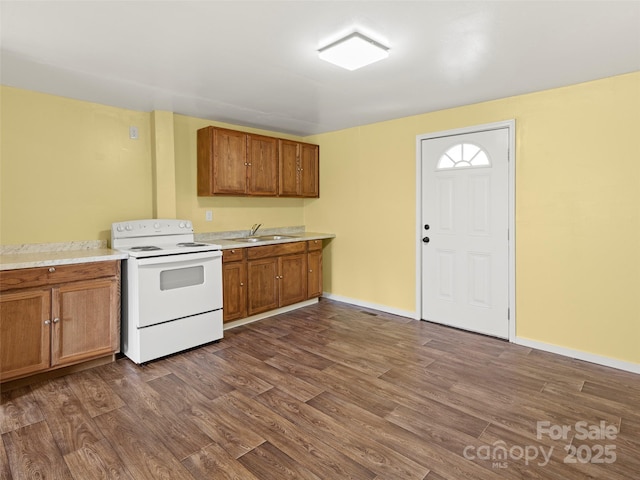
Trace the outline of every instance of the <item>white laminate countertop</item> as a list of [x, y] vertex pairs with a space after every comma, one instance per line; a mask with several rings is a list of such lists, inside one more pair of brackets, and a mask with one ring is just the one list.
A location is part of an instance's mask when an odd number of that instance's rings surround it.
[[256, 242], [248, 242], [241, 239], [220, 239], [210, 240], [210, 242], [221, 245], [222, 250], [237, 248], [252, 247], [286, 243], [313, 240], [321, 240], [335, 238], [335, 234], [311, 232], [302, 232], [304, 233], [286, 234], [282, 235], [288, 235], [291, 237], [277, 240], [264, 240]]
[[[82, 241], [76, 242], [41, 244], [31, 244], [0, 246], [0, 271], [71, 264], [128, 259], [128, 253], [106, 248], [106, 241]], [[263, 235], [286, 235], [290, 237], [278, 240], [264, 240], [257, 242], [248, 242], [241, 239], [216, 238], [220, 235], [224, 235], [231, 232], [211, 234], [196, 234], [196, 240], [221, 245], [222, 250], [237, 248], [260, 246], [311, 240], [321, 240], [335, 238], [335, 234], [311, 232], [304, 232], [299, 226], [290, 228], [265, 230]], [[235, 232], [240, 236], [247, 236], [242, 232]]]
[[29, 268], [61, 265], [126, 259], [129, 256], [125, 253], [105, 248], [94, 249], [35, 252], [0, 254], [0, 271]]

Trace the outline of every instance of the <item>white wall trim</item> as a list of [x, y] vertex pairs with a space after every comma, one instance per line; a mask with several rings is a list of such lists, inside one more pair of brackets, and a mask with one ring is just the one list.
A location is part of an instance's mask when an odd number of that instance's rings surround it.
[[421, 301], [422, 293], [422, 241], [422, 157], [421, 144], [423, 140], [455, 135], [459, 135], [503, 128], [507, 128], [509, 132], [508, 175], [508, 188], [509, 204], [508, 219], [510, 236], [508, 245], [509, 253], [509, 308], [510, 312], [509, 329], [509, 341], [514, 343], [516, 336], [516, 289], [515, 240], [516, 236], [515, 223], [515, 171], [516, 167], [515, 156], [515, 119], [509, 120], [419, 135], [416, 138], [416, 274], [416, 298], [416, 306], [415, 313], [418, 317], [411, 317], [420, 319], [422, 312], [422, 305]]
[[633, 363], [587, 352], [528, 339], [520, 337], [516, 337], [513, 343], [523, 346], [532, 348], [584, 361], [633, 373], [640, 374], [640, 364]]
[[416, 320], [420, 320], [418, 312], [407, 311], [384, 305], [364, 301], [356, 299], [333, 294], [326, 292], [324, 292], [322, 296], [324, 298], [367, 308], [372, 309], [391, 314], [410, 318]]

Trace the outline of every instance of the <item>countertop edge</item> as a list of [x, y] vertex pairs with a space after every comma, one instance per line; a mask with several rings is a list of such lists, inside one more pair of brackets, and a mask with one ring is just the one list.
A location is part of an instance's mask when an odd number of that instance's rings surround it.
[[[128, 253], [105, 248], [101, 249], [90, 249], [31, 252], [0, 254], [0, 271], [16, 270], [21, 269], [53, 266], [116, 260], [124, 260], [128, 258]], [[257, 242], [245, 242], [235, 239], [220, 239], [207, 242], [220, 245], [222, 251], [235, 248], [248, 248], [253, 247], [313, 240], [322, 240], [336, 238], [336, 234], [311, 232], [297, 233], [290, 238], [275, 240], [268, 240]]]
[[287, 243], [312, 240], [322, 240], [336, 238], [336, 234], [310, 232], [306, 232], [301, 234], [297, 234], [291, 238], [276, 240], [268, 240], [257, 242], [244, 242], [234, 239], [221, 239], [215, 240], [216, 244], [220, 245], [222, 250], [226, 250], [236, 248], [248, 248], [253, 247]]
[[21, 269], [73, 264], [118, 260], [122, 260], [128, 258], [128, 254], [109, 249], [98, 249], [92, 250], [88, 250], [49, 252], [23, 253], [0, 255], [0, 271], [16, 270]]

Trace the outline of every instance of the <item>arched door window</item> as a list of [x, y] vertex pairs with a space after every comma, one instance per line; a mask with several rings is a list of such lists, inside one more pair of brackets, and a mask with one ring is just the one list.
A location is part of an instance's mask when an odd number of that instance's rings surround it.
[[474, 144], [468, 143], [459, 143], [449, 148], [440, 158], [436, 166], [436, 170], [443, 170], [461, 168], [491, 167], [491, 163], [487, 153], [480, 147]]

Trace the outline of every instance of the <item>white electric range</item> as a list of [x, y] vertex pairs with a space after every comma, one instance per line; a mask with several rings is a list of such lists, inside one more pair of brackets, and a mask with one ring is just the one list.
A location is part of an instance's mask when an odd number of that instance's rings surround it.
[[111, 230], [111, 248], [127, 253], [130, 257], [123, 262], [122, 309], [122, 352], [136, 363], [142, 363], [223, 338], [222, 317], [222, 254], [220, 245], [194, 242], [193, 226], [188, 220], [159, 219], [139, 220], [113, 223]]

